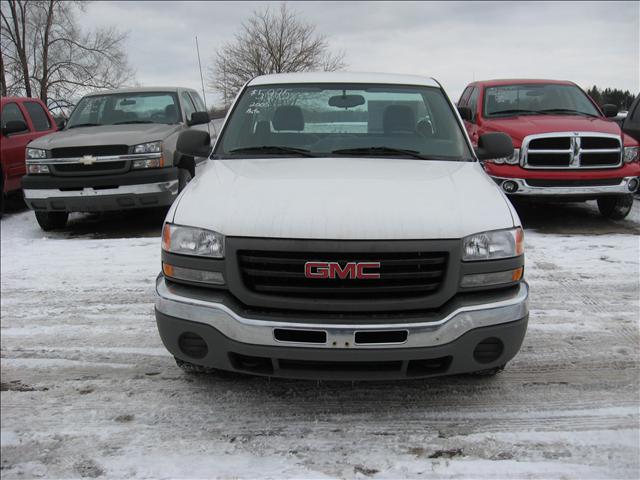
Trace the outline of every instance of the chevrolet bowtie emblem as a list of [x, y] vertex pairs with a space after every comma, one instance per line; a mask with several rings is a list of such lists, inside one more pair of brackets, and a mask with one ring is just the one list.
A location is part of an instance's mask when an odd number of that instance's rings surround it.
[[86, 155], [80, 158], [80, 163], [82, 163], [84, 165], [90, 165], [96, 162], [96, 157], [91, 155]]

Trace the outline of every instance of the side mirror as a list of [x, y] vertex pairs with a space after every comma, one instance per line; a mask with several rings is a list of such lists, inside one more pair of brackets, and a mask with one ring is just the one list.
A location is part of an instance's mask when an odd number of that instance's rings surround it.
[[207, 132], [199, 130], [185, 130], [178, 137], [176, 148], [178, 152], [194, 157], [208, 157], [211, 150], [211, 141], [210, 136]]
[[606, 104], [602, 106], [602, 110], [605, 116], [605, 117], [610, 118], [615, 117], [618, 113], [618, 108], [616, 105], [610, 104]]
[[481, 160], [485, 160], [508, 157], [512, 155], [514, 151], [514, 147], [511, 137], [504, 133], [497, 132], [495, 133], [487, 133], [480, 136], [478, 140], [478, 147], [476, 150], [477, 157]]
[[64, 118], [60, 118], [56, 123], [59, 130], [61, 130], [66, 126], [67, 122], [68, 121]]
[[14, 120], [12, 121], [8, 121], [2, 129], [2, 134], [6, 136], [17, 133], [21, 132], [28, 131], [28, 127], [24, 121], [20, 120]]
[[471, 122], [473, 117], [472, 110], [468, 107], [457, 107], [459, 113], [462, 119], [466, 121]]
[[189, 127], [190, 126], [209, 123], [210, 119], [209, 114], [206, 112], [194, 112], [191, 116], [187, 123]]

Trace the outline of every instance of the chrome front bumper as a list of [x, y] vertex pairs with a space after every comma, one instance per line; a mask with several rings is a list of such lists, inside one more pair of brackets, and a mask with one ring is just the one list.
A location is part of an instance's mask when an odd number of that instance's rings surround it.
[[[629, 190], [629, 182], [639, 177], [624, 177], [619, 184], [613, 185], [589, 186], [533, 186], [528, 184], [526, 179], [499, 177], [492, 177], [495, 182], [501, 187], [503, 191], [509, 195], [532, 195], [565, 196], [624, 194], [631, 194], [635, 189]], [[514, 192], [507, 191], [502, 186], [505, 181], [510, 181], [514, 182], [518, 185], [518, 189]]]
[[49, 189], [24, 189], [24, 196], [27, 200], [55, 198], [89, 197], [119, 195], [140, 195], [158, 193], [169, 193], [176, 196], [178, 192], [178, 180], [171, 180], [162, 182], [131, 185], [124, 185], [111, 188], [99, 188], [87, 187], [73, 190]]
[[[514, 291], [498, 301], [471, 304], [443, 311], [439, 316], [425, 315], [424, 321], [390, 323], [354, 324], [331, 324], [262, 320], [242, 317], [225, 305], [198, 297], [188, 295], [188, 288], [168, 284], [162, 275], [157, 278], [156, 289], [157, 293], [156, 308], [158, 312], [178, 319], [201, 323], [213, 327], [228, 338], [242, 343], [267, 346], [344, 349], [390, 348], [394, 349], [437, 346], [450, 343], [471, 330], [481, 327], [492, 326], [520, 320], [528, 315], [528, 285], [524, 282]], [[286, 342], [275, 340], [274, 329], [324, 331], [326, 335], [326, 343], [306, 343]], [[369, 343], [362, 345], [355, 342], [355, 332], [380, 332], [404, 330], [408, 333], [403, 343]]]

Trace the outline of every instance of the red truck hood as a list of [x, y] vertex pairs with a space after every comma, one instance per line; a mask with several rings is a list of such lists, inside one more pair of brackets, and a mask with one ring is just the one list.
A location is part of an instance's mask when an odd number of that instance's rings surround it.
[[515, 146], [519, 147], [521, 142], [525, 136], [534, 134], [558, 132], [597, 132], [611, 134], [621, 135], [621, 131], [619, 127], [615, 122], [601, 118], [594, 118], [571, 115], [523, 115], [523, 116], [499, 119], [484, 120], [483, 127], [489, 131], [498, 131], [506, 133], [512, 137]]

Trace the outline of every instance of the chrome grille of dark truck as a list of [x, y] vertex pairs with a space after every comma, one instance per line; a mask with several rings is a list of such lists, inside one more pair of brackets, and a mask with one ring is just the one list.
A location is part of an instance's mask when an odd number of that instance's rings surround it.
[[[250, 290], [264, 294], [282, 295], [300, 297], [329, 299], [396, 298], [424, 296], [439, 289], [447, 267], [447, 252], [409, 252], [397, 253], [381, 252], [377, 253], [363, 252], [345, 254], [333, 252], [316, 252], [312, 254], [304, 252], [245, 251], [238, 251], [238, 258], [243, 281]], [[380, 279], [316, 279], [305, 278], [305, 262], [315, 261], [334, 262], [344, 265], [348, 262], [380, 262]]]
[[127, 145], [100, 145], [96, 146], [69, 147], [61, 148], [55, 148], [51, 150], [52, 158], [78, 158], [87, 155], [98, 157], [101, 156], [112, 156], [127, 155], [129, 148]]
[[533, 135], [524, 138], [521, 154], [521, 163], [524, 168], [533, 169], [579, 169], [608, 168], [620, 166], [622, 158], [622, 150], [619, 137], [614, 135], [586, 132], [570, 132], [566, 133]]

